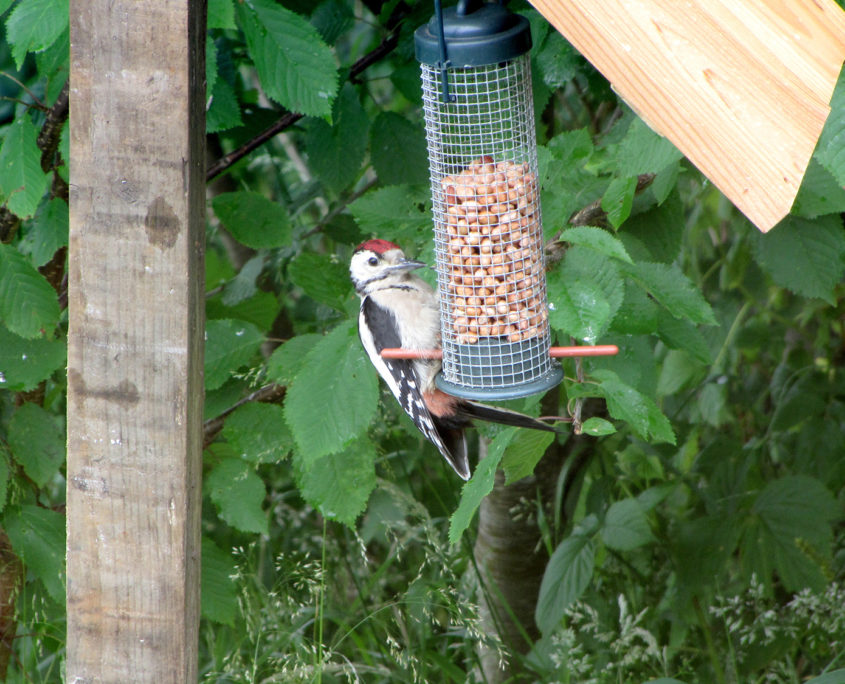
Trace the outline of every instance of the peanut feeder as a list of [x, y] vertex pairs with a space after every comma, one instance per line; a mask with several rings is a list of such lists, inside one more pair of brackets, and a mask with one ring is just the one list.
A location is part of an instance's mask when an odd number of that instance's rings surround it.
[[421, 64], [424, 111], [432, 193], [436, 259], [440, 298], [443, 363], [436, 383], [449, 394], [474, 399], [507, 399], [542, 392], [561, 382], [562, 370], [549, 356], [550, 343], [533, 108], [529, 56], [531, 41], [528, 21], [499, 5], [464, 0], [441, 12], [438, 1], [434, 18], [415, 33], [416, 55]]

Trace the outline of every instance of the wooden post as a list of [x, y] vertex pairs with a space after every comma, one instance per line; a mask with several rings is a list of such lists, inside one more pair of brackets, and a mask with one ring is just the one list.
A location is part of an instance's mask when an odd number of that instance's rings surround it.
[[67, 682], [86, 682], [195, 682], [199, 603], [199, 545], [203, 332], [204, 149], [204, 63], [205, 3], [201, 0], [71, 0], [70, 136], [71, 152], [69, 276], [67, 527]]

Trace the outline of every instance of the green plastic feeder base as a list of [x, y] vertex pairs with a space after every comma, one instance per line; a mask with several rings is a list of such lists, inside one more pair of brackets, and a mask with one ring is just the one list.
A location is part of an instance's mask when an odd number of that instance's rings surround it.
[[444, 358], [444, 372], [439, 373], [435, 381], [438, 388], [451, 395], [467, 399], [496, 401], [523, 397], [547, 391], [561, 382], [563, 378], [563, 371], [558, 363], [548, 358], [548, 342], [538, 348], [538, 339], [513, 343], [494, 338], [482, 338], [477, 344], [455, 345], [451, 348], [451, 359]]

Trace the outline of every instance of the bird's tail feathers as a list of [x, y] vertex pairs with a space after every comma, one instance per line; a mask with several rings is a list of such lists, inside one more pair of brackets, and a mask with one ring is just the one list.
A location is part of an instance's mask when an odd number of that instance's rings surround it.
[[506, 408], [493, 406], [465, 399], [461, 404], [460, 411], [469, 419], [478, 419], [510, 426], [555, 432], [560, 432], [557, 428], [536, 418]]
[[449, 464], [463, 480], [469, 480], [471, 475], [468, 459], [468, 454], [466, 440], [464, 430], [457, 428], [446, 428], [439, 431], [445, 450], [441, 448], [440, 451]]

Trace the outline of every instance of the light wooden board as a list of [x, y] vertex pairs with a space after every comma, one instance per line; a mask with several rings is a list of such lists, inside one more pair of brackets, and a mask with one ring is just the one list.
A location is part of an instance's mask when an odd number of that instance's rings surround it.
[[657, 132], [670, 140], [762, 231], [768, 231], [789, 212], [827, 116], [831, 97], [845, 54], [845, 13], [831, 0], [531, 0], [532, 4], [610, 81], [617, 92]]
[[196, 682], [199, 608], [199, 543], [203, 337], [204, 151], [204, 1], [71, 0], [69, 324], [68, 346], [67, 635], [66, 682], [156, 683]]

